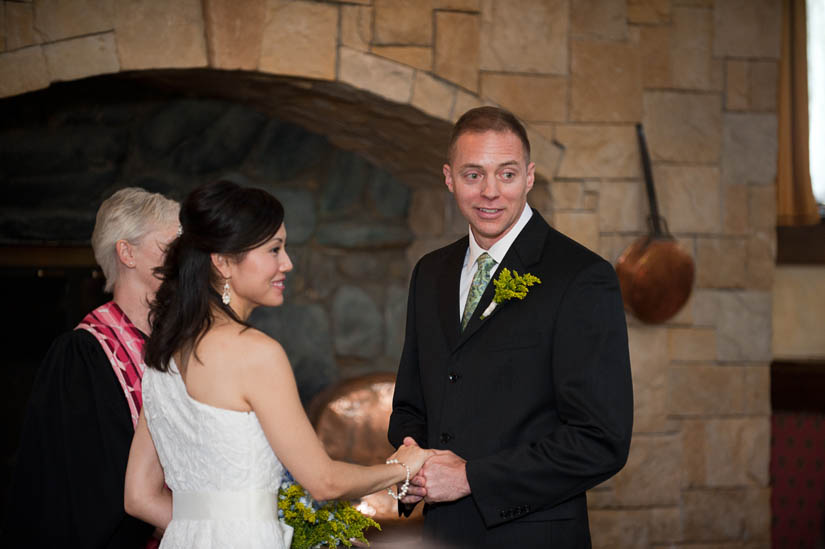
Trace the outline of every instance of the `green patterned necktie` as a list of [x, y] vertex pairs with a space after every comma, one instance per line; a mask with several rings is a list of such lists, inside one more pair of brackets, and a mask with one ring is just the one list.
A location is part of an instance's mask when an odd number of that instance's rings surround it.
[[462, 331], [466, 326], [473, 314], [491, 278], [491, 270], [497, 262], [488, 253], [484, 252], [477, 259], [478, 268], [473, 279], [469, 290], [461, 323]]

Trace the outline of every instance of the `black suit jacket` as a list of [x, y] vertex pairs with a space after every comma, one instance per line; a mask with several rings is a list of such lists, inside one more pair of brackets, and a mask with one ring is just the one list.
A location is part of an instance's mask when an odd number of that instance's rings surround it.
[[452, 546], [529, 547], [590, 547], [585, 491], [614, 475], [626, 462], [631, 437], [633, 402], [626, 326], [618, 281], [611, 264], [550, 227], [536, 211], [504, 258], [494, 277], [504, 268], [535, 275], [541, 279], [522, 300], [514, 299], [500, 304], [485, 320], [480, 317], [494, 297], [494, 284], [490, 282], [465, 330], [461, 332], [459, 316], [459, 281], [469, 237], [424, 256], [413, 271], [409, 294], [405, 342], [399, 368], [389, 429], [390, 442], [397, 447], [409, 435], [423, 447], [449, 449], [467, 460], [466, 469], [472, 495], [454, 502], [425, 506], [425, 531], [430, 540]]

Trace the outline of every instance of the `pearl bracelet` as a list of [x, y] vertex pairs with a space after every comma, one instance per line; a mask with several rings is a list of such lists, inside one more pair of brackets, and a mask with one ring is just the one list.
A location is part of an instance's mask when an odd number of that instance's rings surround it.
[[405, 464], [396, 459], [388, 459], [385, 464], [397, 464], [401, 465], [405, 468], [406, 472], [406, 476], [405, 480], [400, 489], [397, 495], [393, 492], [392, 487], [388, 488], [387, 491], [390, 496], [397, 500], [400, 500], [406, 496], [410, 483], [410, 477], [411, 475], [410, 468]]

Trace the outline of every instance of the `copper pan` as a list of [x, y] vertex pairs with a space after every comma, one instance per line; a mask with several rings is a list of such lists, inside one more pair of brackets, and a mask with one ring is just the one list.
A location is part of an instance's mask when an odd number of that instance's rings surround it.
[[648, 235], [639, 238], [622, 253], [617, 262], [616, 267], [625, 308], [640, 320], [647, 323], [661, 323], [673, 317], [685, 304], [691, 293], [694, 277], [694, 264], [692, 258], [668, 231], [666, 220], [659, 215], [652, 175], [650, 160], [642, 125], [636, 124], [650, 210]]

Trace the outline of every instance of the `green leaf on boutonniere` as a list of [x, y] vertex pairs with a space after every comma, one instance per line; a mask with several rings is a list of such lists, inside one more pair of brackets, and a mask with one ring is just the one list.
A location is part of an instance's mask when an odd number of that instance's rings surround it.
[[529, 288], [535, 284], [540, 284], [541, 280], [537, 277], [529, 273], [524, 274], [523, 276], [519, 275], [517, 271], [510, 272], [508, 268], [503, 268], [497, 278], [493, 281], [495, 288], [494, 302], [501, 303], [514, 298], [521, 300], [528, 294]]

